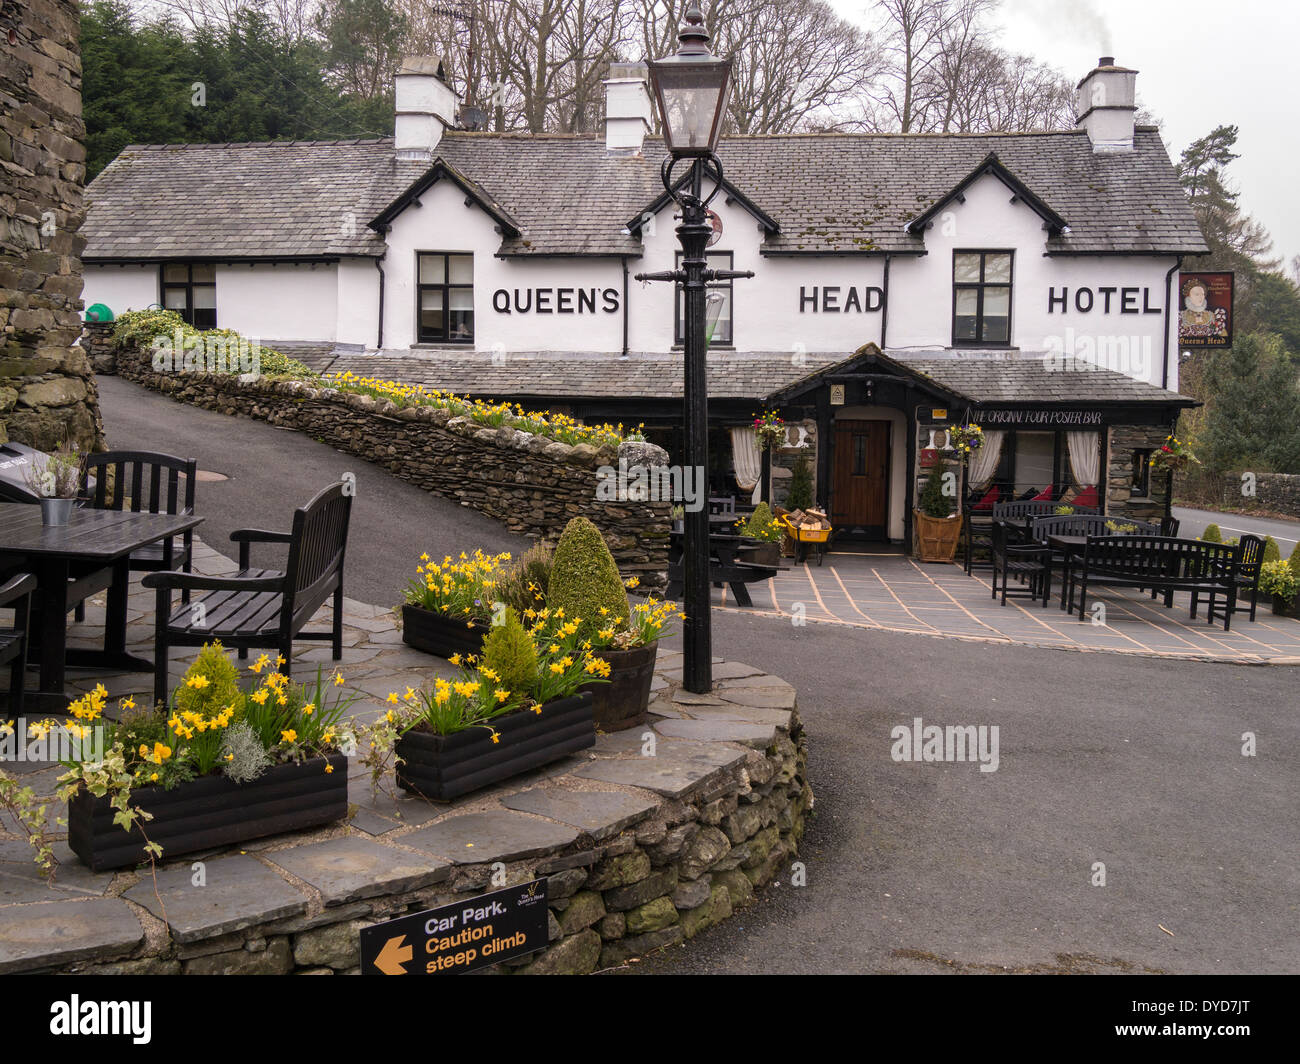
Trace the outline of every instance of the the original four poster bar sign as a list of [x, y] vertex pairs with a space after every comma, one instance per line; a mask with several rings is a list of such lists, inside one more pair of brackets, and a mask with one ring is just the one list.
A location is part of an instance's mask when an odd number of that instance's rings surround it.
[[542, 949], [548, 945], [548, 915], [546, 881], [538, 880], [361, 929], [360, 936], [362, 974], [411, 975], [461, 974]]

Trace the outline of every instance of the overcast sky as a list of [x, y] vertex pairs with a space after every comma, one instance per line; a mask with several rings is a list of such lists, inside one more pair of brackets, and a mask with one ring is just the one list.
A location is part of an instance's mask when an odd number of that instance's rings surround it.
[[[1265, 225], [1275, 241], [1275, 255], [1300, 255], [1300, 218], [1296, 190], [1300, 158], [1300, 140], [1295, 113], [1296, 86], [1300, 76], [1300, 6], [1289, 0], [1004, 0], [999, 20], [1004, 27], [1003, 46], [1057, 66], [1077, 83], [1103, 54], [1114, 55], [1119, 64], [1140, 70], [1136, 85], [1142, 106], [1164, 122], [1163, 135], [1174, 161], [1189, 142], [1221, 124], [1237, 124], [1241, 132], [1236, 151], [1242, 156], [1227, 172], [1241, 192], [1241, 207]], [[871, 26], [875, 21], [872, 0], [830, 0], [844, 16]]]

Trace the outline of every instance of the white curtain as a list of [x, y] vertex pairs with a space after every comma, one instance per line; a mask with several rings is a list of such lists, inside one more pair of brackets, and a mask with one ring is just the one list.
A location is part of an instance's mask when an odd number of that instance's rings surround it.
[[735, 475], [738, 484], [742, 491], [753, 492], [752, 501], [757, 502], [761, 497], [761, 485], [762, 455], [758, 445], [756, 433], [754, 427], [735, 427], [730, 429]]
[[1000, 430], [985, 430], [984, 435], [984, 445], [974, 453], [969, 466], [969, 480], [971, 489], [976, 490], [985, 487], [995, 474], [1000, 461], [1004, 444], [1005, 432]]
[[1082, 487], [1098, 486], [1100, 478], [1100, 432], [1072, 431], [1066, 433], [1071, 468], [1076, 481]]

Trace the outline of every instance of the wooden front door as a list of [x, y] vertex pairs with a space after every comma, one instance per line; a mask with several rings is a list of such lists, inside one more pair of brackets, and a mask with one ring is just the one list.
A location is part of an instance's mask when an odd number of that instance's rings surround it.
[[834, 436], [832, 502], [831, 520], [838, 534], [879, 540], [887, 539], [890, 449], [890, 423], [886, 421], [836, 421]]

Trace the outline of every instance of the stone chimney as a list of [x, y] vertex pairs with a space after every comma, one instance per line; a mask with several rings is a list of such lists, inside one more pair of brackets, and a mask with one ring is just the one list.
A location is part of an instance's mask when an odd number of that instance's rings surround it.
[[1095, 152], [1121, 152], [1133, 150], [1136, 106], [1135, 84], [1138, 71], [1117, 66], [1113, 57], [1105, 56], [1099, 59], [1098, 66], [1079, 83], [1076, 93], [1077, 126], [1087, 131]]
[[608, 79], [603, 82], [606, 88], [606, 109], [605, 126], [607, 151], [634, 154], [641, 151], [646, 133], [651, 127], [652, 108], [647, 75], [647, 66], [643, 63], [611, 63]]
[[444, 61], [437, 57], [410, 57], [404, 60], [395, 78], [396, 115], [395, 120], [395, 147], [399, 159], [430, 159], [446, 129], [455, 128], [459, 99], [445, 79]]

